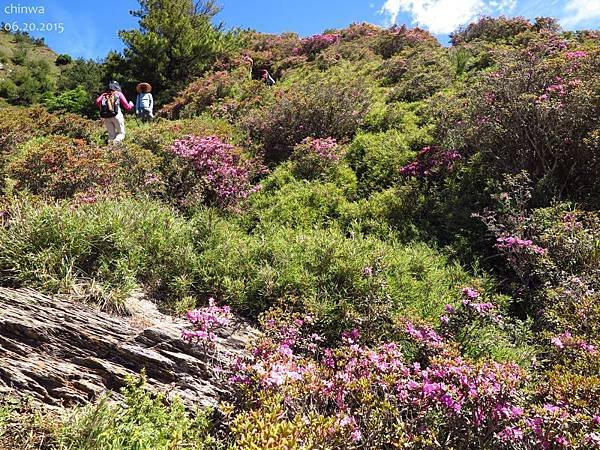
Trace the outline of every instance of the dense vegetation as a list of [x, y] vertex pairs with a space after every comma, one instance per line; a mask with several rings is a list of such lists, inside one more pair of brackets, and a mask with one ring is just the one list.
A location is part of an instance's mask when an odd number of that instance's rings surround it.
[[[205, 55], [192, 74], [162, 70], [177, 85], [190, 84], [166, 100], [155, 124], [139, 126], [131, 122], [125, 143], [105, 146], [100, 123], [81, 116], [83, 109], [60, 114], [49, 99], [45, 107], [7, 107], [0, 110], [0, 282], [4, 285], [34, 287], [48, 293], [76, 293], [117, 311], [131, 291], [139, 286], [173, 314], [200, 307], [189, 316], [194, 330], [185, 337], [209, 344], [215, 327], [227, 322], [228, 310], [208, 304], [210, 297], [257, 324], [265, 332], [248, 359], [234, 362], [232, 382], [237, 394], [218, 416], [182, 411], [181, 406], [146, 393], [139, 379], [126, 391], [128, 409], [102, 402], [78, 409], [59, 419], [43, 416], [7, 401], [0, 410], [0, 436], [22, 446], [43, 444], [48, 448], [170, 449], [175, 448], [396, 448], [511, 449], [600, 448], [600, 190], [600, 35], [596, 31], [563, 32], [552, 19], [485, 18], [454, 33], [447, 49], [425, 30], [357, 24], [301, 40], [296, 34], [270, 35], [248, 32], [209, 38], [211, 50], [194, 49], [189, 55]], [[64, 88], [93, 87], [102, 80], [81, 81], [87, 62], [67, 62], [61, 75]], [[152, 43], [134, 32], [122, 36], [132, 46], [127, 53], [106, 58], [138, 58], [135, 52]], [[148, 13], [154, 2], [142, 2], [142, 28], [152, 29], [162, 17]], [[271, 89], [255, 78], [264, 67], [279, 80]], [[162, 423], [158, 435], [149, 424]], [[40, 425], [31, 431], [32, 414]], [[211, 17], [211, 8], [195, 12]]]

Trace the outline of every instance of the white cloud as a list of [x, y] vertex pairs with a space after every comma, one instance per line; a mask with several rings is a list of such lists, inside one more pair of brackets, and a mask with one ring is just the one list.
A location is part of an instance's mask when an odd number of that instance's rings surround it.
[[594, 20], [600, 19], [600, 0], [568, 0], [564, 9], [566, 14], [560, 21], [562, 26], [566, 28], [572, 27], [582, 23], [589, 23]]
[[[381, 9], [381, 13], [387, 15], [390, 24], [396, 23], [399, 14], [404, 11], [411, 16], [413, 24], [423, 27], [435, 34], [446, 34], [484, 14], [509, 13], [515, 8], [517, 0], [387, 0]], [[587, 1], [585, 0], [573, 0], [577, 1]]]

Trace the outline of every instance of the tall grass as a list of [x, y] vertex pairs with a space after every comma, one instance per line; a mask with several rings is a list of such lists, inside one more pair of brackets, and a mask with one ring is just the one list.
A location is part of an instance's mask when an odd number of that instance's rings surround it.
[[9, 220], [0, 230], [0, 279], [3, 284], [33, 287], [49, 293], [69, 293], [76, 292], [110, 306], [119, 307], [132, 290], [141, 285], [170, 300], [186, 294], [195, 265], [194, 248], [192, 242], [193, 231], [185, 221], [175, 215], [172, 210], [153, 201], [130, 199], [103, 201], [96, 204], [73, 207], [65, 203], [37, 206], [25, 201], [16, 202], [8, 211]]

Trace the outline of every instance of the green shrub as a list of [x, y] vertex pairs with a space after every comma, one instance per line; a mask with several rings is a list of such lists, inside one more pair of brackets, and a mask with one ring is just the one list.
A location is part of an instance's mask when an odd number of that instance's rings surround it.
[[346, 158], [352, 168], [356, 173], [358, 181], [358, 194], [362, 197], [367, 197], [372, 193], [388, 188], [399, 180], [399, 169], [415, 155], [410, 149], [403, 133], [395, 130], [379, 133], [359, 133], [347, 150]]
[[432, 143], [433, 138], [431, 134], [435, 126], [432, 122], [424, 103], [420, 102], [407, 103], [403, 102], [385, 102], [381, 100], [374, 104], [365, 119], [363, 129], [373, 132], [384, 132], [391, 129], [395, 129], [402, 133], [404, 138], [411, 149], [417, 151]]
[[4, 285], [25, 286], [33, 287], [49, 293], [75, 293], [117, 308], [133, 289], [140, 284], [169, 302], [189, 294], [189, 285], [194, 272], [196, 259], [192, 240], [194, 231], [169, 209], [154, 202], [129, 199], [118, 201], [104, 201], [74, 208], [65, 204], [35, 206], [27, 202], [18, 202], [8, 209], [8, 221], [0, 230], [0, 279]]
[[265, 234], [247, 235], [235, 226], [200, 215], [194, 221], [203, 239], [203, 251], [200, 257], [199, 283], [204, 291], [211, 292], [244, 312], [253, 316], [275, 305], [282, 305], [312, 314], [322, 323], [329, 336], [338, 336], [341, 331], [360, 323], [377, 339], [388, 333], [397, 314], [437, 321], [445, 303], [456, 302], [456, 286], [466, 281], [468, 277], [456, 264], [450, 263], [442, 255], [423, 244], [400, 247], [369, 237], [347, 237], [332, 227], [326, 230], [311, 229], [276, 228]]
[[180, 399], [167, 400], [164, 393], [153, 394], [145, 386], [145, 375], [135, 378], [129, 378], [127, 386], [122, 389], [123, 404], [113, 402], [107, 397], [100, 399], [96, 404], [75, 409], [66, 417], [54, 436], [56, 450], [169, 450], [180, 448], [200, 450], [214, 447], [215, 439], [210, 436], [211, 423], [208, 416], [210, 411], [194, 411], [189, 415]]
[[332, 137], [342, 142], [352, 137], [362, 123], [370, 102], [368, 89], [361, 80], [338, 80], [316, 76], [311, 79], [305, 79], [301, 84], [276, 92], [274, 104], [269, 104], [257, 110], [252, 110], [243, 122], [243, 126], [263, 147], [267, 162], [278, 162], [288, 157], [293, 146], [300, 143], [307, 137], [318, 138]]
[[392, 236], [402, 242], [409, 242], [425, 236], [425, 230], [419, 228], [420, 205], [424, 202], [423, 195], [411, 186], [402, 186], [398, 187], [392, 187], [379, 192], [372, 193], [368, 199], [361, 199], [356, 202], [345, 204], [340, 214], [340, 221], [346, 229], [350, 232], [376, 236], [385, 240]]
[[46, 60], [34, 60], [32, 61], [27, 61], [24, 66], [18, 67], [10, 74], [9, 78], [13, 81], [17, 88], [16, 95], [9, 99], [14, 104], [30, 104], [39, 102], [44, 94], [54, 89], [54, 82], [50, 76], [50, 66]]
[[58, 95], [48, 95], [45, 97], [43, 102], [45, 107], [51, 112], [61, 111], [83, 115], [92, 118], [96, 118], [97, 114], [97, 109], [89, 92], [82, 86], [78, 86], [77, 88], [63, 92]]
[[0, 81], [0, 97], [11, 100], [16, 98], [18, 90], [17, 85], [10, 79], [4, 79]]
[[103, 87], [103, 81], [104, 71], [102, 66], [97, 62], [92, 60], [76, 59], [68, 66], [63, 68], [58, 80], [58, 90], [61, 92], [77, 89], [79, 86], [83, 86], [90, 96], [90, 97], [102, 91]]
[[287, 170], [282, 166], [263, 183], [263, 189], [250, 198], [247, 210], [241, 219], [247, 229], [252, 229], [256, 227], [262, 230], [268, 230], [273, 227], [283, 226], [292, 228], [309, 229], [315, 227], [321, 228], [335, 223], [340, 214], [340, 209], [346, 202], [346, 192], [339, 186], [331, 182], [308, 182], [291, 178], [282, 185], [277, 185], [277, 179], [281, 180]]
[[147, 189], [147, 176], [155, 172], [158, 166], [158, 158], [149, 152], [134, 145], [109, 146], [104, 148], [89, 144], [82, 140], [57, 136], [35, 138], [19, 146], [17, 150], [7, 158], [5, 169], [6, 175], [15, 181], [14, 189], [54, 199], [66, 199], [81, 195], [88, 196], [106, 193], [137, 192]]
[[28, 55], [28, 50], [26, 46], [21, 43], [17, 47], [13, 49], [13, 53], [11, 59], [14, 64], [20, 66], [24, 65]]
[[67, 54], [61, 54], [56, 58], [55, 62], [55, 66], [62, 66], [72, 64], [73, 60], [71, 56]]

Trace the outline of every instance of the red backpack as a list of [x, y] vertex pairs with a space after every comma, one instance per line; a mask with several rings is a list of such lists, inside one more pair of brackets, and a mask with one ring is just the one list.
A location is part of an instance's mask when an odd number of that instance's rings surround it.
[[112, 118], [118, 115], [120, 102], [119, 96], [117, 92], [109, 93], [103, 95], [99, 108], [100, 110], [100, 118]]

